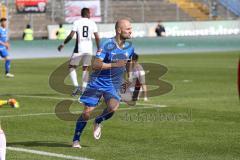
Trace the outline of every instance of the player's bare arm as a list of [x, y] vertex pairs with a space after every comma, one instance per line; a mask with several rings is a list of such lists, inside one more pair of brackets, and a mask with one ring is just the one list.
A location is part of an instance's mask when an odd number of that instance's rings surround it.
[[96, 45], [97, 46], [97, 50], [100, 51], [100, 38], [98, 33], [96, 32], [94, 33]]
[[128, 88], [131, 84], [132, 83], [131, 80], [131, 76], [130, 78], [133, 67], [133, 65], [132, 60], [129, 60], [126, 65], [126, 71], [124, 75], [124, 79], [125, 81], [123, 85], [121, 86], [125, 89]]
[[4, 42], [0, 41], [0, 45], [2, 45], [6, 47], [8, 49], [9, 49], [10, 45], [8, 42]]
[[58, 51], [61, 51], [63, 49], [64, 45], [68, 43], [73, 37], [75, 33], [75, 31], [71, 31], [71, 32], [66, 38], [63, 43], [64, 44], [59, 45], [58, 47]]

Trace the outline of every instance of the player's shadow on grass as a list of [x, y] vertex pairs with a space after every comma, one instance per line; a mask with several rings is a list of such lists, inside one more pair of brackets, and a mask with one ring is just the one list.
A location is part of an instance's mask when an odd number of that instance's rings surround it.
[[[13, 142], [7, 143], [7, 146], [11, 147], [18, 146], [33, 147], [59, 147], [67, 148], [71, 147], [71, 146], [70, 142], [69, 144], [63, 142], [47, 141], [27, 141], [25, 142]], [[82, 147], [88, 147], [90, 146], [82, 145]]]

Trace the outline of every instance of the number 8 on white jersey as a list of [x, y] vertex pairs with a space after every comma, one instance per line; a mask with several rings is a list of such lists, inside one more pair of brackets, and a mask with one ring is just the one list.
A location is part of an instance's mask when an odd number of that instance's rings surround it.
[[92, 37], [93, 33], [97, 33], [97, 27], [96, 23], [92, 20], [88, 18], [81, 18], [73, 23], [73, 26], [72, 31], [75, 31], [77, 33], [76, 42], [74, 50], [74, 53], [87, 53], [91, 55], [93, 54], [93, 52]]

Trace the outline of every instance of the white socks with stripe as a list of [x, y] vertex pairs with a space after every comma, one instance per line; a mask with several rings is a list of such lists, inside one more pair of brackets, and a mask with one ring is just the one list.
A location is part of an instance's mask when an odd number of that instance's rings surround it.
[[71, 68], [69, 69], [70, 71], [70, 77], [74, 86], [74, 87], [78, 87], [80, 85], [78, 83], [76, 69], [75, 68]]
[[84, 91], [87, 86], [88, 79], [89, 75], [89, 72], [87, 71], [83, 71], [82, 74], [82, 91]]

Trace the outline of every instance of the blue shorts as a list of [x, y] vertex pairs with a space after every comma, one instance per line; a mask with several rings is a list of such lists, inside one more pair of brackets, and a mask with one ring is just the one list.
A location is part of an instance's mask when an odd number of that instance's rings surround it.
[[113, 98], [120, 102], [121, 99], [118, 93], [114, 87], [108, 88], [104, 88], [90, 87], [89, 84], [86, 88], [86, 89], [83, 94], [80, 98], [80, 102], [82, 102], [85, 106], [92, 107], [96, 107], [98, 104], [101, 98], [102, 96], [106, 102], [107, 101]]
[[7, 57], [9, 54], [7, 50], [8, 49], [0, 49], [0, 56], [3, 58]]

